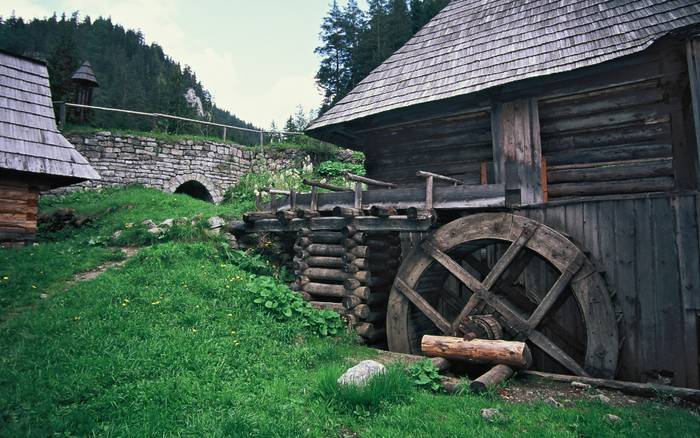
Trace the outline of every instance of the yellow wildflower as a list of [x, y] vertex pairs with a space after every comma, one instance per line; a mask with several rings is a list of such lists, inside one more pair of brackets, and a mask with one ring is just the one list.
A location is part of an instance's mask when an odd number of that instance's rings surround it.
[[158, 305], [160, 304], [160, 300], [155, 300], [151, 302], [151, 305]]

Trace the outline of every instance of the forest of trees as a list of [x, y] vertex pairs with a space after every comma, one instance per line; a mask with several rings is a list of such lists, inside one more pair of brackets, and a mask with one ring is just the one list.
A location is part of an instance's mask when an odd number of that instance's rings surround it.
[[324, 93], [322, 112], [346, 95], [349, 91], [399, 48], [445, 6], [450, 0], [368, 0], [368, 11], [363, 11], [358, 5], [357, 0], [348, 0], [346, 6], [342, 7], [334, 0], [321, 28], [321, 45], [315, 51], [323, 57], [315, 79]]
[[[211, 97], [188, 66], [184, 67], [167, 56], [157, 44], [146, 45], [142, 33], [126, 29], [107, 18], [92, 19], [87, 16], [81, 19], [77, 12], [69, 17], [55, 15], [47, 19], [34, 19], [29, 22], [15, 16], [0, 18], [0, 49], [44, 60], [48, 63], [53, 99], [73, 102], [75, 92], [70, 76], [87, 59], [92, 65], [100, 85], [94, 92], [93, 105], [162, 113], [207, 120], [230, 125], [251, 128], [256, 128], [213, 104]], [[91, 125], [112, 129], [150, 130], [153, 126], [149, 118], [112, 113], [92, 112], [90, 120]], [[184, 122], [162, 121], [157, 128], [170, 132], [219, 135], [220, 129]], [[193, 88], [202, 101], [205, 117], [198, 116], [196, 110], [188, 104], [184, 96], [189, 88]], [[260, 140], [258, 134], [228, 130], [228, 138], [246, 144], [254, 144]]]

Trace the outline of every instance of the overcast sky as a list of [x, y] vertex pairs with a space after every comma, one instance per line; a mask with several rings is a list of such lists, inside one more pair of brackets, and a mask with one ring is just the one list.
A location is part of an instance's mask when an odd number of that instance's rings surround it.
[[82, 15], [111, 17], [113, 21], [131, 29], [139, 29], [144, 33], [147, 43], [156, 42], [163, 47], [166, 53], [180, 63], [190, 65], [205, 88], [210, 91], [216, 104], [243, 119], [267, 129], [273, 119], [281, 126], [299, 104], [306, 110], [319, 107], [321, 96], [313, 80], [320, 59], [312, 52], [318, 44], [320, 26], [331, 0], [43, 0], [11, 0], [0, 5], [0, 15], [9, 16], [14, 9], [17, 16], [28, 18], [50, 16], [53, 12], [69, 14], [77, 10]]

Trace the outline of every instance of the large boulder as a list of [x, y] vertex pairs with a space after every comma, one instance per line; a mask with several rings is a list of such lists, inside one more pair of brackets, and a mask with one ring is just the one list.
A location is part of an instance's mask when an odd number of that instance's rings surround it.
[[366, 385], [368, 381], [376, 375], [385, 373], [386, 369], [384, 365], [373, 360], [364, 360], [349, 369], [337, 379], [337, 383], [341, 385], [351, 385], [362, 386]]

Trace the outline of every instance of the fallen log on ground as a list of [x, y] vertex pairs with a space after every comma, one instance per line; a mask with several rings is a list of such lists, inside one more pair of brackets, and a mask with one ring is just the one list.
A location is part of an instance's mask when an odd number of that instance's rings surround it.
[[470, 390], [475, 393], [482, 393], [486, 391], [490, 388], [506, 381], [514, 374], [514, 369], [506, 365], [498, 364], [500, 365], [496, 365], [484, 374], [471, 382], [469, 386]]
[[535, 371], [519, 371], [521, 375], [538, 377], [547, 380], [565, 383], [570, 383], [574, 381], [583, 383], [600, 388], [617, 390], [626, 394], [643, 396], [647, 397], [664, 396], [674, 396], [695, 403], [700, 403], [700, 390], [666, 385], [623, 381], [597, 378], [557, 374]]
[[473, 363], [486, 364], [503, 364], [518, 368], [528, 368], [532, 362], [532, 356], [529, 348], [524, 342], [497, 340], [489, 340], [479, 339], [467, 340], [456, 337], [424, 335], [421, 341], [421, 349], [428, 357], [444, 357], [448, 359], [462, 360]]

